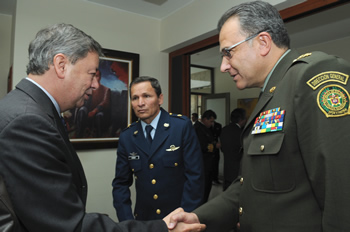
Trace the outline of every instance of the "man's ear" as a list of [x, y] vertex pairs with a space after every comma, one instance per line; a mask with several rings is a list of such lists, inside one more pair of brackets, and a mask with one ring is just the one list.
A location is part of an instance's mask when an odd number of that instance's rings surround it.
[[270, 52], [271, 48], [273, 42], [271, 37], [269, 33], [265, 32], [261, 32], [258, 36], [259, 46], [260, 50], [260, 54], [263, 56], [265, 56]]
[[160, 106], [161, 105], [163, 104], [163, 94], [161, 93], [158, 98], [158, 102]]
[[64, 54], [60, 53], [58, 54], [56, 54], [53, 59], [53, 65], [56, 73], [58, 77], [63, 79], [67, 70], [68, 59]]

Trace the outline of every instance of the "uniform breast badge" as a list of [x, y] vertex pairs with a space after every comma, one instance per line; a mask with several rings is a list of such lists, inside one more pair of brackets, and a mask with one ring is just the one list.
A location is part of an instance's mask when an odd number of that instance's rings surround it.
[[325, 114], [327, 118], [330, 117], [337, 117], [344, 116], [349, 114], [349, 94], [346, 89], [345, 89], [338, 85], [328, 85], [321, 89], [318, 94], [317, 98], [317, 102], [319, 107], [324, 114]]
[[168, 149], [165, 150], [168, 151], [174, 151], [180, 148], [181, 147], [176, 147], [175, 145], [171, 145]]
[[129, 156], [128, 155], [128, 160], [139, 160], [140, 158], [139, 154], [138, 156], [136, 152], [131, 152]]
[[280, 110], [280, 108], [276, 108], [267, 111], [261, 112], [259, 116], [256, 119], [253, 127], [252, 134], [259, 134], [263, 133], [281, 131], [283, 128], [283, 124], [284, 120], [285, 110]]

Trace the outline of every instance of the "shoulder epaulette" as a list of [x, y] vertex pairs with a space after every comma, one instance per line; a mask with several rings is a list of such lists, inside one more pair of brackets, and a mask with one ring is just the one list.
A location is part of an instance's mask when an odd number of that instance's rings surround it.
[[135, 121], [137, 122], [134, 122], [130, 124], [125, 128], [124, 128], [123, 132], [124, 131], [136, 125], [139, 121]]
[[177, 118], [185, 119], [185, 117], [181, 114], [177, 114], [169, 113], [170, 116]]
[[295, 62], [303, 58], [308, 57], [312, 55], [312, 53], [306, 53], [293, 60], [293, 62]]

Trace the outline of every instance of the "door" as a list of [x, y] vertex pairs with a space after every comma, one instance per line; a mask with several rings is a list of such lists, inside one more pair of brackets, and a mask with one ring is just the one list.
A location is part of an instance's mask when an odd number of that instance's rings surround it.
[[211, 109], [212, 110], [216, 113], [217, 117], [216, 121], [222, 125], [224, 128], [224, 126], [229, 124], [230, 120], [230, 93], [221, 93], [219, 94], [202, 95], [202, 113], [207, 110]]

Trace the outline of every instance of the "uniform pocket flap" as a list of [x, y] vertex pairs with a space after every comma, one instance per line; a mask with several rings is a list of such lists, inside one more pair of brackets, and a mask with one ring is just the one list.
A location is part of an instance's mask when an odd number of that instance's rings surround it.
[[247, 154], [250, 155], [275, 155], [280, 151], [284, 138], [285, 134], [282, 132], [273, 132], [269, 133], [259, 134], [253, 136], [253, 139], [249, 146]]

